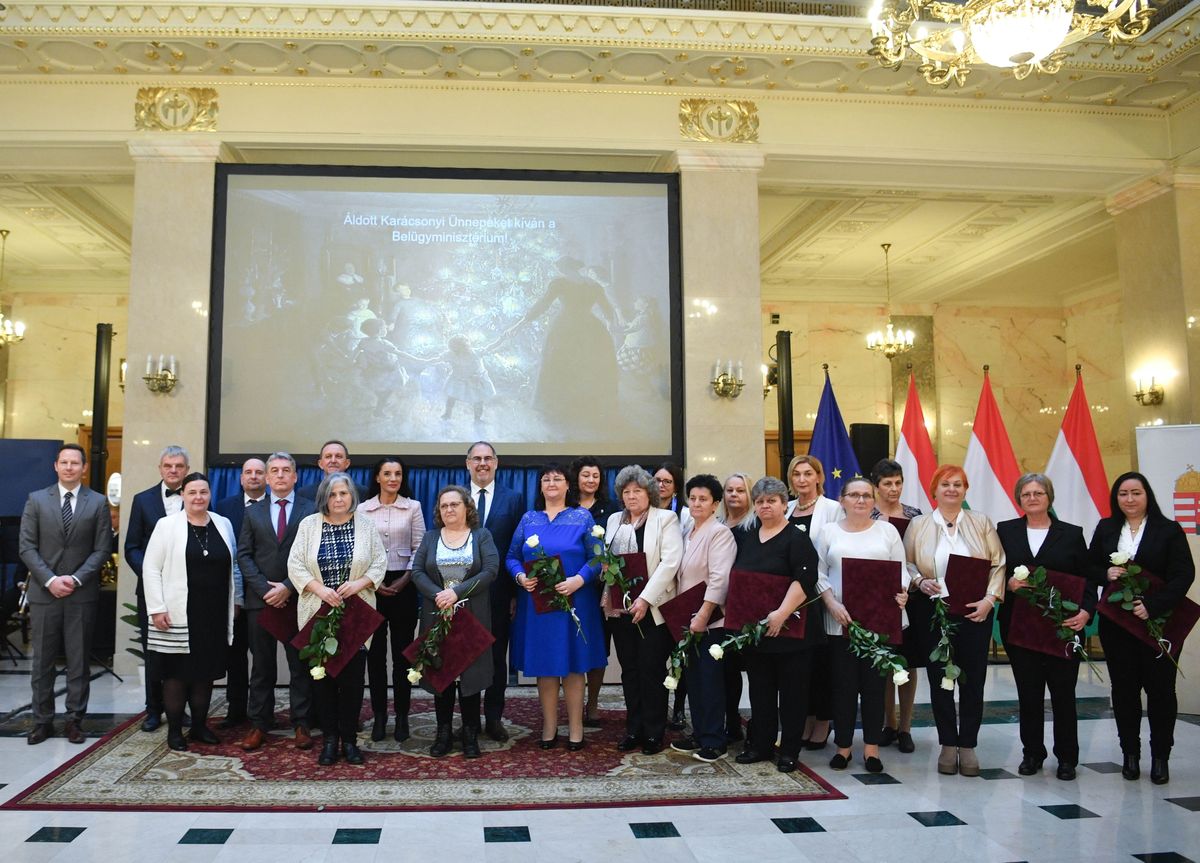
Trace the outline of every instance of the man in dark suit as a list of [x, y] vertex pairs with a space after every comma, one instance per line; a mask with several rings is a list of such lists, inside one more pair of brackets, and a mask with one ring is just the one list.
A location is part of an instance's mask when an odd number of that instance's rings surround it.
[[[229, 728], [241, 723], [246, 717], [248, 685], [247, 655], [248, 649], [245, 613], [240, 613], [235, 617], [233, 642], [230, 648], [226, 686], [227, 709], [225, 718], [220, 723], [220, 728]], [[231, 521], [235, 537], [239, 536], [246, 509], [264, 499], [266, 487], [266, 465], [260, 458], [250, 458], [244, 462], [240, 477], [241, 492], [222, 499], [212, 508]]]
[[[159, 461], [160, 483], [138, 493], [133, 498], [124, 549], [125, 560], [137, 576], [136, 593], [137, 611], [143, 655], [147, 652], [148, 620], [142, 579], [143, 561], [150, 537], [159, 519], [182, 510], [182, 498], [180, 494], [183, 480], [189, 471], [189, 459], [186, 449], [175, 444], [163, 448]], [[145, 675], [145, 701], [147, 717], [142, 724], [142, 731], [152, 732], [161, 726], [163, 705], [161, 680], [154, 678], [147, 664]]]
[[[481, 524], [491, 532], [502, 561], [506, 555], [514, 532], [526, 508], [523, 496], [495, 482], [498, 459], [494, 448], [487, 440], [473, 443], [467, 453], [466, 464], [470, 477], [470, 492], [479, 512]], [[501, 577], [494, 580], [490, 588], [492, 634], [496, 638], [493, 647], [493, 682], [486, 690], [483, 702], [485, 732], [492, 740], [503, 741], [509, 738], [502, 721], [509, 672], [508, 649], [512, 618], [515, 606], [515, 587], [511, 578]]]
[[20, 526], [19, 555], [29, 572], [27, 592], [32, 629], [33, 655], [31, 677], [34, 726], [26, 741], [33, 746], [53, 735], [55, 661], [61, 650], [66, 656], [67, 667], [66, 722], [64, 732], [70, 743], [81, 744], [86, 740], [80, 725], [87, 708], [90, 682], [89, 659], [92, 633], [99, 597], [100, 570], [111, 553], [111, 522], [105, 497], [81, 485], [87, 455], [79, 445], [67, 444], [60, 449], [54, 467], [59, 481], [48, 488], [31, 493], [24, 508]]
[[[319, 452], [318, 465], [326, 477], [339, 472], [349, 472], [351, 461], [346, 445], [341, 440], [330, 440], [323, 444]], [[322, 480], [301, 487], [296, 490], [296, 495], [315, 501], [317, 491]], [[360, 502], [367, 499], [366, 489], [355, 482]]]
[[[277, 640], [259, 624], [259, 617], [267, 607], [287, 610], [295, 617], [295, 589], [287, 575], [287, 563], [299, 521], [316, 512], [315, 503], [297, 493], [295, 460], [288, 453], [275, 452], [266, 459], [267, 483], [271, 492], [265, 500], [246, 509], [238, 541], [238, 561], [244, 584], [244, 610], [251, 662], [247, 711], [253, 727], [239, 745], [246, 751], [254, 751], [263, 745], [274, 721]], [[311, 679], [307, 665], [289, 642], [284, 644], [288, 664], [291, 722], [295, 732], [295, 747], [309, 750], [313, 746], [310, 733], [312, 706]]]

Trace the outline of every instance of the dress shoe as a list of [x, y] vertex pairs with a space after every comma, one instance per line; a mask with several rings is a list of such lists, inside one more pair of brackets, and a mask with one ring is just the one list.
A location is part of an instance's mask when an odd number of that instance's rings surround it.
[[43, 742], [49, 737], [54, 736], [53, 725], [50, 723], [36, 725], [32, 728], [27, 737], [27, 745], [37, 745]]
[[346, 763], [354, 766], [358, 766], [364, 764], [364, 757], [356, 743], [346, 741], [343, 745], [343, 753]]
[[313, 740], [307, 727], [303, 725], [298, 725], [295, 727], [294, 740], [294, 747], [299, 750], [309, 751], [313, 746]]
[[937, 769], [940, 774], [949, 775], [956, 775], [959, 769], [958, 758], [958, 751], [956, 747], [942, 745], [940, 753], [937, 762]]
[[1134, 781], [1140, 779], [1140, 757], [1137, 755], [1130, 755], [1126, 754], [1123, 759], [1122, 774], [1123, 778], [1130, 781]]
[[1059, 763], [1056, 773], [1056, 777], [1060, 780], [1065, 781], [1072, 781], [1076, 779], [1076, 765], [1068, 763]]
[[621, 752], [628, 752], [638, 748], [642, 745], [638, 737], [631, 735], [627, 735], [616, 745], [616, 749]]
[[190, 730], [188, 736], [189, 741], [193, 741], [199, 743], [207, 745], [219, 745], [221, 741], [205, 724], [196, 723]]
[[864, 760], [866, 770], [870, 773], [882, 773], [884, 768], [881, 760], [875, 756], [867, 756]]
[[780, 756], [777, 760], [776, 764], [778, 772], [785, 773], [790, 773], [795, 771], [797, 767], [797, 761], [793, 758], [784, 756]]
[[245, 722], [247, 717], [245, 713], [236, 712], [234, 713], [229, 713], [218, 723], [218, 727], [224, 730], [233, 728]]
[[660, 753], [664, 749], [664, 744], [661, 738], [648, 738], [643, 744], [641, 751], [643, 755], [652, 756]]
[[174, 751], [188, 751], [188, 744], [182, 733], [182, 728], [179, 729], [169, 729], [167, 736], [167, 744], [170, 749]]
[[735, 757], [735, 761], [740, 764], [752, 764], [768, 760], [770, 756], [762, 753], [754, 749], [748, 748], [745, 749]]
[[878, 745], [881, 747], [887, 747], [892, 745], [897, 739], [898, 735], [896, 729], [886, 726], [882, 730], [881, 738]]
[[393, 737], [396, 742], [403, 742], [411, 737], [410, 732], [408, 719], [405, 715], [404, 717], [398, 717], [393, 733]]
[[318, 764], [322, 766], [331, 766], [337, 761], [338, 755], [338, 746], [336, 740], [325, 740], [320, 754], [318, 760]]
[[586, 747], [586, 739], [582, 737], [579, 741], [567, 740], [567, 751], [574, 752], [580, 751]]
[[376, 716], [373, 721], [373, 725], [370, 739], [374, 742], [382, 741], [386, 735], [386, 729], [387, 721], [386, 716], [381, 717]]
[[161, 713], [148, 713], [141, 725], [141, 731], [149, 733], [154, 732], [160, 728], [162, 724], [162, 718]]
[[472, 759], [481, 757], [481, 752], [478, 741], [479, 731], [479, 727], [464, 726], [462, 732], [462, 747], [464, 758]]
[[496, 719], [494, 720], [488, 720], [485, 724], [485, 734], [492, 740], [496, 742], [504, 742], [508, 740], [510, 735], [505, 728], [501, 720]]
[[436, 731], [435, 740], [430, 749], [430, 756], [437, 758], [443, 757], [450, 753], [452, 746], [452, 729], [450, 724], [438, 724]]
[[1041, 770], [1044, 758], [1034, 758], [1029, 756], [1025, 756], [1018, 767], [1018, 774], [1025, 776], [1031, 776], [1037, 774]]
[[238, 745], [244, 752], [251, 752], [260, 748], [266, 742], [266, 735], [264, 731], [256, 727], [250, 730], [246, 736]]
[[670, 744], [670, 748], [675, 751], [685, 753], [690, 753], [696, 751], [701, 748], [699, 744], [692, 736], [676, 739]]
[[824, 739], [819, 741], [814, 739], [801, 742], [804, 749], [810, 751], [819, 751], [825, 749], [832, 732], [832, 730], [826, 732], [827, 733]]
[[86, 741], [86, 737], [79, 726], [78, 722], [73, 721], [69, 721], [65, 724], [64, 735], [71, 744], [82, 744]]
[[1169, 783], [1169, 771], [1167, 758], [1152, 757], [1151, 764], [1151, 771], [1150, 775], [1152, 783], [1156, 785], [1163, 785]]
[[958, 752], [959, 772], [962, 776], [975, 777], [980, 775], [980, 766], [974, 747], [960, 747]]
[[539, 748], [542, 750], [549, 750], [557, 747], [559, 741], [559, 737], [557, 731], [551, 739], [541, 739], [539, 742]]
[[897, 744], [898, 750], [902, 753], [909, 754], [915, 752], [915, 745], [911, 733], [907, 732], [898, 732], [897, 737]]
[[848, 757], [840, 753], [836, 753], [830, 760], [829, 765], [833, 770], [842, 770], [846, 769], [849, 763]]

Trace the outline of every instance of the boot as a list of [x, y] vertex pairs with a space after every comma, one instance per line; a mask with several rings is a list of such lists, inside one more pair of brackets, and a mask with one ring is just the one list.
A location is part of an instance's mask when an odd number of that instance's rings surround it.
[[478, 743], [479, 728], [474, 726], [463, 726], [462, 746], [464, 758], [471, 759], [481, 757], [481, 752]]
[[1134, 781], [1140, 779], [1140, 759], [1139, 755], [1126, 753], [1123, 760], [1122, 773], [1123, 778], [1130, 781]]
[[430, 756], [437, 758], [446, 756], [451, 751], [451, 740], [452, 728], [449, 723], [439, 723], [437, 727], [435, 741], [430, 748]]
[[394, 739], [398, 742], [403, 742], [410, 737], [410, 732], [407, 714], [402, 717], [398, 716], [394, 730]]
[[1150, 775], [1152, 783], [1156, 785], [1163, 785], [1169, 782], [1169, 776], [1168, 759], [1165, 757], [1152, 756], [1151, 763], [1151, 771]]
[[374, 715], [371, 737], [372, 741], [377, 742], [382, 741], [386, 734], [387, 719], [386, 714], [378, 713]]

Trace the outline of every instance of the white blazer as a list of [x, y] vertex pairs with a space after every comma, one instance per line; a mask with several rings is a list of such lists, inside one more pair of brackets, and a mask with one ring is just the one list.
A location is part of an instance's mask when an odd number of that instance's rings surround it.
[[[665, 622], [657, 607], [674, 597], [676, 592], [676, 574], [682, 559], [683, 543], [679, 517], [671, 510], [652, 508], [647, 513], [642, 550], [647, 559], [648, 580], [640, 595], [649, 605], [656, 625]], [[610, 543], [620, 525], [624, 514], [623, 510], [610, 515], [607, 524], [606, 535]]]
[[[822, 495], [818, 497], [811, 517], [809, 531], [809, 538], [815, 546], [817, 539], [820, 535], [823, 527], [827, 524], [841, 520], [845, 517], [845, 512], [837, 501]], [[788, 503], [786, 511], [786, 517], [791, 517], [798, 501], [793, 500]]]

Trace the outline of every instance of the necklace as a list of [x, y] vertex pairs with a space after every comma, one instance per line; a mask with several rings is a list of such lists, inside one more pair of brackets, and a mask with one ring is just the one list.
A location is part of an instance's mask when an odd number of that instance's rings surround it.
[[812, 508], [815, 504], [817, 499], [816, 497], [815, 497], [806, 503], [802, 503], [798, 499], [796, 509], [799, 510], [804, 510]]
[[208, 545], [207, 522], [199, 529], [194, 525], [189, 522], [189, 525], [198, 544], [200, 545], [203, 558], [209, 555]]

